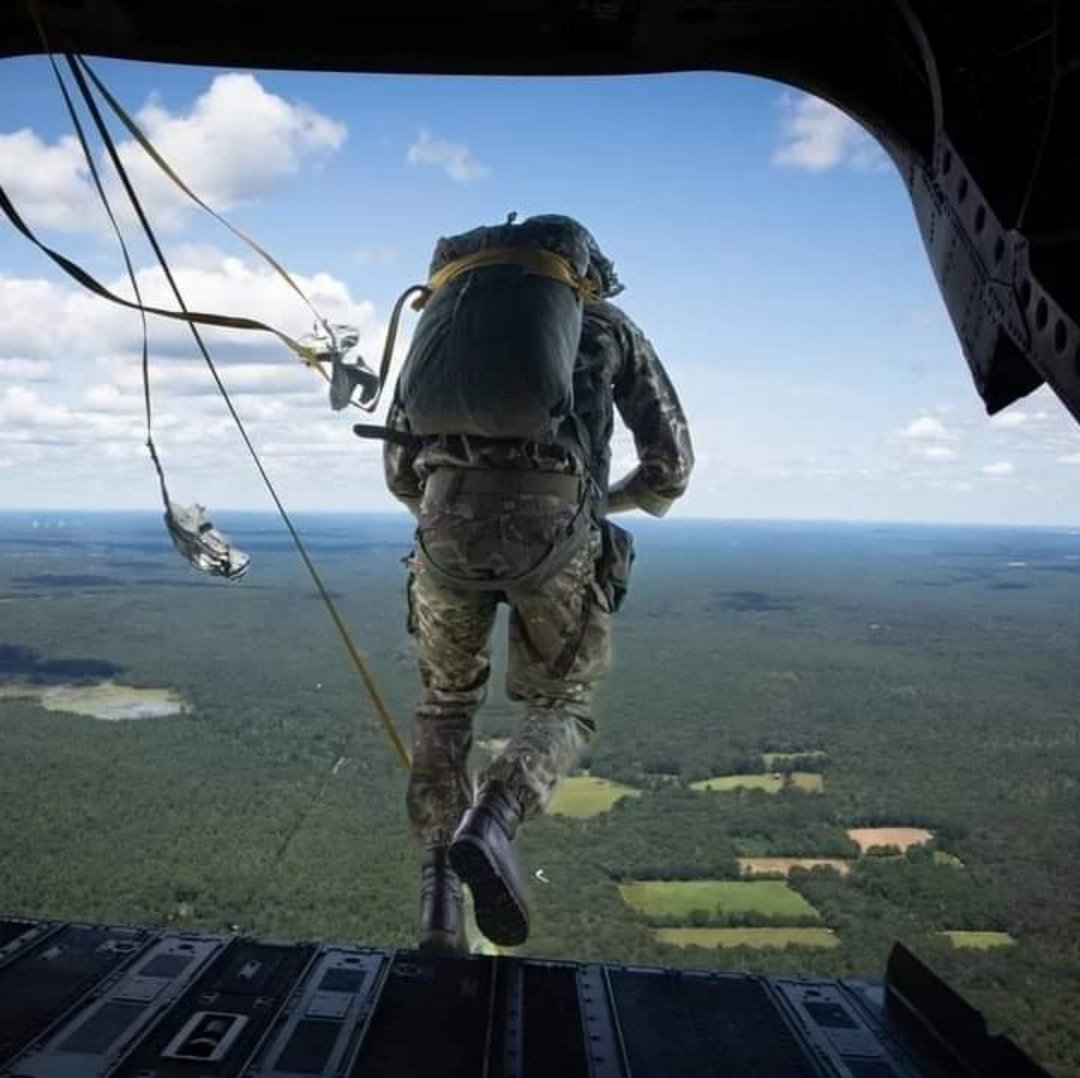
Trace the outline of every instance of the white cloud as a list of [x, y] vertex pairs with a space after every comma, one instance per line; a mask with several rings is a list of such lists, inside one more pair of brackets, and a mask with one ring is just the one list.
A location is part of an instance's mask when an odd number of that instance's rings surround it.
[[[171, 113], [156, 100], [151, 100], [137, 116], [151, 142], [191, 188], [217, 210], [222, 210], [258, 198], [299, 172], [303, 157], [340, 150], [347, 136], [346, 126], [302, 104], [291, 103], [265, 90], [254, 76], [247, 74], [218, 75], [207, 90], [187, 112]], [[164, 215], [163, 225], [178, 226], [185, 203], [154, 163], [131, 141], [121, 147], [121, 156], [140, 195], [153, 200]]]
[[[298, 173], [304, 158], [338, 150], [346, 140], [347, 127], [302, 104], [291, 103], [264, 89], [254, 76], [246, 74], [219, 75], [187, 111], [171, 112], [153, 98], [138, 113], [139, 123], [162, 155], [196, 193], [220, 212], [264, 195]], [[73, 135], [48, 145], [34, 131], [24, 130], [0, 136], [0, 182], [10, 193], [16, 206], [31, 225], [74, 231], [98, 231], [107, 226], [79, 146]], [[118, 152], [155, 226], [169, 231], [179, 229], [194, 208], [132, 139], [118, 143]], [[105, 182], [116, 207], [128, 216], [126, 199], [108, 169]]]
[[408, 148], [406, 158], [410, 164], [437, 165], [442, 167], [447, 176], [459, 183], [464, 183], [484, 178], [489, 174], [489, 169], [473, 157], [472, 152], [467, 145], [453, 142], [433, 136], [429, 130], [421, 129], [413, 143]]
[[[954, 489], [951, 484], [960, 480], [953, 473], [940, 477], [941, 465], [959, 461], [962, 455], [961, 450], [979, 442], [980, 423], [952, 404], [940, 404], [931, 410], [924, 411], [894, 433], [894, 440], [904, 447], [910, 461], [934, 464], [938, 473], [934, 481], [939, 489]], [[930, 473], [909, 472], [915, 478], [929, 479]]]
[[[68, 356], [99, 360], [114, 368], [110, 357], [134, 363], [141, 347], [141, 324], [137, 313], [101, 299], [75, 287], [66, 287], [42, 281], [0, 275], [0, 355], [13, 371], [24, 375], [44, 373], [41, 364], [56, 359], [54, 371], [69, 370]], [[270, 267], [196, 247], [189, 262], [181, 251], [172, 261], [173, 274], [190, 308], [219, 314], [247, 316], [299, 337], [312, 330], [313, 316], [303, 302]], [[353, 298], [346, 283], [326, 272], [309, 275], [293, 273], [294, 280], [329, 321], [355, 325], [361, 330], [360, 351], [370, 359], [380, 354], [384, 333], [371, 302]], [[221, 330], [203, 331], [223, 362], [275, 362], [279, 357], [284, 365], [298, 362], [270, 333]], [[150, 316], [151, 352], [156, 360], [190, 359], [197, 354], [185, 323]], [[160, 269], [143, 267], [136, 274], [144, 300], [150, 304], [173, 310], [176, 303]], [[117, 294], [130, 295], [130, 284], [122, 277], [104, 283]]]
[[887, 167], [887, 158], [880, 146], [852, 119], [829, 103], [805, 93], [795, 96], [786, 92], [779, 101], [783, 110], [782, 141], [772, 155], [773, 164], [815, 171], [824, 171], [843, 164], [861, 171], [877, 171]]
[[1013, 475], [1016, 472], [1014, 467], [1010, 462], [1000, 461], [987, 465], [983, 466], [981, 470], [984, 475], [992, 477], [1005, 477]]
[[107, 412], [129, 412], [135, 410], [140, 402], [133, 394], [125, 394], [116, 384], [99, 384], [90, 387], [84, 395], [85, 402], [96, 410]]
[[932, 416], [923, 415], [915, 419], [899, 432], [901, 437], [916, 441], [931, 441], [948, 440], [955, 437], [940, 419]]
[[53, 366], [47, 360], [18, 358], [0, 359], [0, 379], [21, 382], [31, 382], [48, 380]]
[[64, 136], [55, 143], [47, 144], [31, 129], [22, 129], [8, 134], [0, 133], [0, 182], [22, 217], [31, 225], [68, 230], [99, 228], [107, 221], [93, 203], [88, 171], [79, 143], [73, 135]]
[[1080, 452], [1064, 455], [1057, 457], [1058, 462], [1070, 465], [1080, 465]]
[[[299, 362], [269, 362], [226, 364], [227, 374], [222, 377], [230, 392], [254, 392], [270, 394], [284, 394], [302, 392], [321, 384], [313, 374]], [[186, 360], [176, 360], [156, 365], [153, 375], [155, 385], [180, 395], [216, 395], [218, 392], [203, 358], [193, 358]], [[141, 374], [137, 363], [127, 363], [122, 371], [114, 366], [114, 384], [141, 391]]]
[[[0, 362], [0, 372], [45, 373], [42, 382], [15, 377], [0, 383], [0, 459], [12, 463], [3, 496], [8, 504], [20, 504], [26, 495], [70, 505], [73, 495], [86, 504], [154, 504], [156, 483], [144, 447], [139, 317], [74, 289], [0, 277], [0, 314], [9, 306], [19, 316], [13, 325], [0, 325], [1, 352], [14, 357]], [[291, 500], [304, 499], [315, 484], [340, 489], [346, 506], [360, 478], [368, 476], [380, 491], [379, 444], [359, 442], [351, 433], [354, 412], [332, 413], [325, 383], [267, 333], [207, 333], [222, 378], [258, 449], [274, 461], [273, 475], [292, 483]], [[175, 497], [236, 505], [237, 497], [262, 504], [262, 495], [222, 401], [184, 326], [151, 319], [151, 359], [155, 436]], [[198, 247], [175, 257], [173, 270], [193, 307], [254, 315], [296, 335], [309, 331], [311, 315], [271, 270]], [[325, 272], [294, 276], [330, 320], [360, 326], [363, 352], [371, 360], [379, 354], [385, 331], [371, 303], [354, 298], [345, 283]], [[150, 300], [168, 300], [159, 272], [144, 268], [137, 272]]]
[[6, 276], [0, 272], [0, 354], [13, 357], [42, 359], [52, 354], [60, 354], [65, 343], [56, 333], [56, 315], [69, 291], [44, 280]]
[[[1008, 430], [1015, 430], [1027, 424], [1031, 418], [1027, 413], [1021, 412], [1011, 412], [1007, 411], [991, 417], [990, 424], [995, 427]], [[1039, 415], [1045, 418], [1047, 413], [1039, 413]]]
[[[219, 254], [216, 266], [212, 265], [205, 250], [189, 265], [177, 260], [172, 265], [173, 274], [190, 310], [253, 318], [297, 337], [311, 331], [313, 317], [303, 302], [270, 267]], [[70, 290], [62, 295], [51, 313], [55, 346], [63, 336], [77, 335], [86, 343], [92, 342], [95, 355], [137, 352], [141, 339], [141, 324], [137, 314], [84, 292]], [[377, 324], [373, 303], [353, 299], [345, 283], [326, 273], [307, 275], [292, 273], [293, 279], [328, 320], [355, 325], [361, 330], [360, 351], [369, 358], [380, 353], [383, 328]], [[279, 355], [286, 364], [293, 356], [268, 332], [204, 330], [203, 337], [212, 345], [216, 359], [255, 361]], [[195, 352], [190, 331], [184, 323], [150, 316], [152, 353], [158, 358], [190, 358]], [[136, 274], [145, 303], [175, 310], [173, 294], [159, 268], [142, 268]], [[122, 278], [106, 283], [116, 293], [129, 296], [131, 286]]]
[[109, 426], [109, 422], [99, 423], [98, 418], [85, 414], [75, 415], [67, 405], [53, 403], [44, 392], [20, 386], [8, 386], [0, 395], [0, 444], [7, 443], [4, 448], [9, 451], [18, 444], [68, 444], [94, 429], [100, 432]]
[[950, 446], [934, 444], [927, 447], [921, 450], [920, 454], [925, 460], [936, 462], [941, 462], [955, 459], [957, 454]]

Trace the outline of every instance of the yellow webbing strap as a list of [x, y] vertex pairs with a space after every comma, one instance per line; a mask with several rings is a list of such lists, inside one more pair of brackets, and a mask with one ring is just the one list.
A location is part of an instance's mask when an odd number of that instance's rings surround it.
[[412, 303], [413, 309], [420, 310], [425, 306], [430, 296], [462, 274], [482, 267], [502, 265], [517, 265], [537, 275], [546, 276], [566, 284], [577, 292], [583, 300], [595, 300], [599, 292], [593, 282], [577, 273], [573, 266], [564, 257], [544, 249], [519, 247], [495, 247], [485, 249], [452, 261], [431, 275], [425, 292]]
[[[141, 129], [98, 77], [82, 56], [74, 56], [74, 60], [89, 79], [133, 138], [169, 179], [188, 197], [266, 261], [304, 303], [320, 325], [330, 332], [326, 321], [286, 270], [265, 248], [214, 210], [192, 190], [161, 155]], [[234, 329], [260, 329], [270, 331], [306, 365], [317, 371], [326, 381], [330, 381], [330, 376], [322, 365], [323, 359], [314, 352], [286, 334], [255, 320], [220, 316], [212, 323], [203, 315], [195, 315], [193, 319], [201, 324], [213, 324]], [[376, 402], [369, 402], [368, 406], [352, 402], [356, 406], [370, 411]], [[152, 309], [150, 313], [163, 314]]]
[[392, 309], [378, 375], [378, 387], [373, 398], [365, 404], [357, 405], [368, 411], [373, 411], [378, 404], [384, 387], [387, 383], [402, 312], [405, 303], [415, 292], [420, 294], [411, 306], [419, 311], [430, 294], [426, 285], [412, 285], [399, 296]]
[[[303, 301], [319, 323], [330, 332], [326, 322], [282, 265], [256, 241], [234, 226], [225, 218], [215, 211], [192, 190], [160, 154], [149, 139], [96, 75], [83, 57], [78, 56], [77, 61], [132, 136], [169, 179], [191, 199], [265, 260]], [[379, 384], [375, 395], [367, 402], [350, 402], [355, 406], [370, 412], [377, 407], [388, 376], [404, 301], [416, 290], [423, 290], [424, 286], [412, 286], [399, 299], [392, 312], [379, 373]], [[329, 382], [330, 377], [321, 364], [321, 359], [308, 349], [282, 334], [276, 334], [296, 352], [304, 363], [316, 370]], [[562, 272], [549, 266], [547, 273], [572, 284], [573, 267], [557, 256], [552, 255], [562, 266]], [[415, 310], [421, 309], [427, 297], [424, 291], [412, 305]], [[530, 267], [536, 265], [535, 272], [542, 272], [537, 259], [529, 263]], [[547, 252], [523, 252], [543, 255]]]
[[[127, 177], [100, 115], [83, 82], [74, 57], [68, 55], [67, 59], [138, 215], [179, 303], [180, 311], [169, 311], [133, 303], [113, 294], [75, 263], [43, 244], [22, 220], [1, 187], [0, 206], [21, 233], [83, 285], [101, 296], [126, 307], [187, 322], [270, 495], [328, 611], [354, 667], [364, 686], [398, 760], [408, 771], [411, 767], [411, 758], [378, 688], [373, 675], [334, 602], [260, 460], [221, 380], [212, 359], [196, 329], [197, 324], [268, 330], [291, 347], [306, 362], [310, 352], [297, 342], [269, 326], [251, 319], [234, 319], [188, 311]], [[27, 0], [30, 13], [41, 35], [43, 45], [52, 63], [52, 54], [34, 0]], [[71, 114], [78, 130], [84, 150], [88, 149], [72, 107]], [[70, 101], [54, 62], [53, 67], [69, 107]], [[84, 68], [99, 88], [104, 89], [91, 71]], [[288, 280], [288, 274], [277, 268]]]
[[311, 350], [288, 335], [261, 321], [243, 317], [226, 316], [205, 312], [171, 310], [143, 304], [126, 299], [112, 292], [81, 267], [38, 239], [18, 214], [4, 191], [0, 187], [0, 207], [7, 215], [15, 227], [31, 242], [82, 285], [100, 297], [126, 308], [197, 326], [260, 331], [271, 333], [309, 365], [317, 365], [319, 357]]
[[291, 289], [301, 298], [318, 322], [323, 323], [322, 317], [282, 265], [256, 241], [247, 235], [214, 210], [192, 190], [160, 154], [149, 139], [93, 71], [84, 57], [76, 54], [75, 59], [113, 111], [139, 145], [172, 182], [184, 192], [189, 198], [223, 225], [234, 235], [263, 258], [282, 278]]

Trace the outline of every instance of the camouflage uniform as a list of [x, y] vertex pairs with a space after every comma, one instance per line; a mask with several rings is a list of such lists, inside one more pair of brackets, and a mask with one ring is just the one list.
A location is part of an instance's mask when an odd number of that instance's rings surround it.
[[[601, 549], [600, 528], [594, 524], [572, 559], [539, 587], [509, 594], [456, 589], [436, 579], [416, 553], [409, 560], [409, 627], [417, 642], [424, 697], [414, 716], [413, 767], [406, 801], [415, 837], [426, 844], [448, 841], [474, 796], [468, 765], [474, 713], [485, 698], [490, 671], [490, 633], [500, 598], [511, 604], [507, 695], [525, 705], [524, 722], [503, 752], [489, 766], [482, 778], [502, 780], [518, 798], [527, 817], [543, 810], [560, 777], [570, 769], [595, 730], [590, 714], [591, 690], [611, 666], [610, 600], [598, 583], [596, 569]], [[388, 442], [383, 458], [390, 491], [419, 516], [425, 480], [439, 468], [514, 469], [584, 475], [601, 494], [595, 511], [601, 515], [608, 484], [615, 407], [633, 435], [640, 463], [627, 485], [639, 507], [660, 517], [686, 488], [694, 460], [685, 416], [663, 368], [645, 336], [618, 307], [603, 301], [587, 305], [574, 382], [573, 436], [561, 444], [507, 443], [456, 435], [429, 440], [419, 447]], [[521, 495], [508, 519], [542, 517], [547, 508], [541, 495]], [[389, 428], [409, 432], [406, 417], [396, 399], [386, 420]], [[468, 543], [468, 519], [449, 531]]]

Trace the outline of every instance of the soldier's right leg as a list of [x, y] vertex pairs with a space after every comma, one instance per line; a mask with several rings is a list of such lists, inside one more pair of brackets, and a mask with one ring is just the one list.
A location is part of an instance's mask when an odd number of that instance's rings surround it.
[[526, 703], [526, 718], [508, 746], [485, 771], [476, 805], [465, 818], [450, 849], [451, 862], [473, 891], [478, 927], [493, 942], [514, 946], [524, 942], [530, 929], [526, 884], [512, 841], [521, 820], [542, 810], [560, 777], [569, 770], [594, 729], [589, 709], [592, 687], [607, 670], [610, 660], [610, 616], [595, 600], [595, 563], [601, 549], [598, 534], [560, 570], [535, 591], [511, 595], [508, 688], [510, 698]]

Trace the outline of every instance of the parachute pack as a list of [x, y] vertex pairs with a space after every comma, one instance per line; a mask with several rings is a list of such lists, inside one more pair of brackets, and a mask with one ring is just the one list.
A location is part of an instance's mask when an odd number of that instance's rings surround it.
[[415, 435], [468, 435], [550, 441], [573, 406], [573, 373], [581, 332], [584, 300], [598, 293], [596, 281], [589, 276], [592, 237], [571, 218], [551, 215], [477, 229], [437, 241], [422, 312], [399, 378], [397, 393]]

